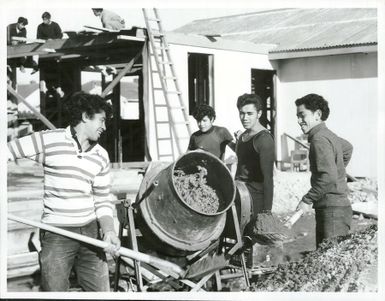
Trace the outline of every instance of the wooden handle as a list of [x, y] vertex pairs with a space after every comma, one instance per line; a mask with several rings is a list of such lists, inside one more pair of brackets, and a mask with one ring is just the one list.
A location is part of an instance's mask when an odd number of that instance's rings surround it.
[[291, 228], [299, 219], [304, 213], [305, 212], [301, 209], [300, 209], [294, 213], [286, 222], [285, 225], [287, 228]]
[[[122, 247], [117, 252], [122, 256], [128, 257], [154, 266], [167, 273], [171, 276], [175, 278], [183, 277], [186, 273], [179, 266], [173, 263], [136, 251]], [[16, 216], [12, 214], [8, 214], [8, 219], [39, 228], [61, 235], [104, 249], [111, 246], [111, 244], [107, 242], [92, 238], [86, 236], [62, 229], [46, 224], [34, 221], [29, 220]]]

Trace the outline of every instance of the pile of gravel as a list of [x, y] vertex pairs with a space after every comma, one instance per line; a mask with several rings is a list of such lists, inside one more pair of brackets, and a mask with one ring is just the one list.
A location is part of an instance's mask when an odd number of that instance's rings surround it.
[[261, 276], [253, 285], [252, 290], [257, 291], [306, 291], [333, 292], [337, 291], [350, 292], [357, 292], [364, 291], [364, 284], [360, 282], [360, 274], [372, 265], [377, 265], [378, 254], [377, 237], [377, 225], [372, 225], [362, 231], [352, 234], [331, 239], [324, 241], [318, 249], [307, 254], [302, 261], [292, 262], [280, 265], [273, 274]]

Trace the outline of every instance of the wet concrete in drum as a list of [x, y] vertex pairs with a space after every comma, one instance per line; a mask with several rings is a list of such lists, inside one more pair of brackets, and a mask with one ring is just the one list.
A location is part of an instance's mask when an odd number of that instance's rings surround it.
[[201, 213], [209, 214], [213, 214], [217, 212], [220, 204], [219, 199], [215, 190], [207, 184], [207, 169], [201, 166], [197, 166], [199, 172], [190, 174], [186, 174], [183, 170], [178, 170], [178, 169], [174, 171], [174, 181], [176, 189], [182, 198], [184, 202], [197, 211]]

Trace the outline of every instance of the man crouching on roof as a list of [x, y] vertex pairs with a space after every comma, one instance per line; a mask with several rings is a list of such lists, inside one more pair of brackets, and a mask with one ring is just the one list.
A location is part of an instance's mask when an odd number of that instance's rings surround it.
[[[113, 207], [110, 196], [110, 163], [107, 151], [97, 143], [100, 136], [106, 129], [105, 121], [111, 116], [111, 107], [102, 97], [78, 91], [66, 100], [65, 105], [69, 118], [69, 126], [64, 129], [48, 130], [34, 133], [8, 143], [8, 156], [9, 160], [28, 158], [43, 164], [44, 170], [44, 190], [42, 222], [94, 238], [101, 238], [105, 241], [110, 243], [112, 247], [105, 251], [117, 256], [116, 252], [120, 247], [120, 241], [114, 229], [113, 218]], [[78, 282], [84, 291], [109, 291], [109, 273], [105, 253], [100, 249], [60, 235], [41, 230], [40, 235], [42, 249], [40, 256], [42, 291], [69, 291], [69, 279], [71, 268], [75, 268]]]

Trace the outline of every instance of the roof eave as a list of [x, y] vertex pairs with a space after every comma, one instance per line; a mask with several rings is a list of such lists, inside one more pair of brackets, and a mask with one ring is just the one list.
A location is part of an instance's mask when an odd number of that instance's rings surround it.
[[268, 55], [269, 60], [276, 60], [297, 58], [310, 57], [320, 56], [339, 55], [357, 53], [366, 53], [377, 52], [377, 44], [373, 44], [369, 45], [362, 45], [345, 47], [325, 48], [310, 49], [298, 50], [292, 50], [276, 52], [271, 51]]

